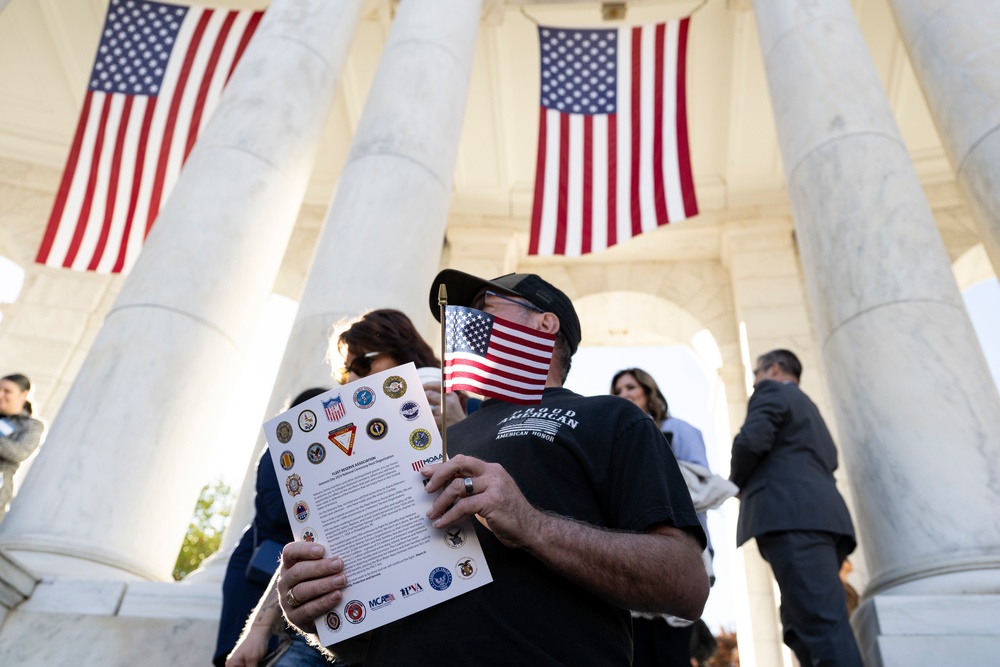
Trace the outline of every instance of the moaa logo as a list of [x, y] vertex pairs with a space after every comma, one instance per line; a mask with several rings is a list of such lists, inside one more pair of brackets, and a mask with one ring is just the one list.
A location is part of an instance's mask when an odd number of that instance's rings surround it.
[[419, 471], [427, 465], [439, 462], [443, 459], [443, 454], [437, 454], [424, 459], [419, 460], [412, 463], [411, 465], [414, 471]]
[[403, 588], [399, 589], [402, 597], [407, 597], [424, 591], [420, 583], [414, 583]]
[[369, 601], [369, 608], [373, 610], [380, 609], [389, 605], [395, 600], [395, 596], [393, 594], [389, 593]]

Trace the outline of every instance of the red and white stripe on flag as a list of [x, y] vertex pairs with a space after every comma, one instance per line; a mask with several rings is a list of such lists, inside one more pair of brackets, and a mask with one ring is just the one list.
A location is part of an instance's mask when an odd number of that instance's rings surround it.
[[555, 343], [555, 335], [535, 330], [491, 315], [475, 309], [459, 306], [447, 306], [445, 316], [445, 358], [444, 377], [446, 391], [464, 390], [488, 397], [519, 404], [536, 404], [541, 401]]
[[262, 11], [229, 11], [140, 0], [111, 0], [80, 118], [50, 218], [36, 261], [50, 266], [107, 273], [127, 272], [134, 263], [146, 237], [179, 174], [184, 161], [215, 108], [225, 84], [262, 18]]
[[693, 216], [698, 212], [689, 157], [685, 92], [686, 48], [690, 17], [665, 23], [596, 30], [539, 27], [541, 54], [541, 99], [536, 175], [529, 250], [532, 255], [580, 255], [599, 251], [662, 225]]

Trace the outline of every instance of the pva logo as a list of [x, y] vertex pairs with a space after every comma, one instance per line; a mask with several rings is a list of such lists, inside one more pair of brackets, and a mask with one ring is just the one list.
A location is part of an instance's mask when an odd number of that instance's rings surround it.
[[369, 608], [373, 610], [379, 609], [389, 605], [395, 600], [395, 596], [390, 593], [369, 601]]
[[418, 583], [415, 583], [400, 589], [401, 596], [405, 597], [422, 592], [423, 590], [422, 586]]

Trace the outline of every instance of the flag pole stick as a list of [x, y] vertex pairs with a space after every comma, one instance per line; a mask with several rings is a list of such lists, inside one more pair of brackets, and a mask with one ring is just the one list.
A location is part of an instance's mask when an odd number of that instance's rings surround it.
[[442, 449], [442, 461], [447, 461], [448, 457], [447, 450], [447, 431], [445, 381], [444, 377], [445, 365], [446, 335], [446, 317], [447, 293], [446, 285], [443, 283], [439, 285], [438, 300], [441, 328], [441, 357], [440, 402]]

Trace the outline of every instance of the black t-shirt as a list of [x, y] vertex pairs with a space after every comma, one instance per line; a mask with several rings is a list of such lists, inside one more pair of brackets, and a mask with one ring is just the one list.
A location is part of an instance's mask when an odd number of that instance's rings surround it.
[[[538, 508], [607, 528], [643, 532], [657, 524], [671, 524], [693, 535], [704, 548], [705, 538], [677, 464], [657, 425], [630, 402], [611, 396], [585, 398], [565, 389], [547, 389], [540, 406], [523, 407], [490, 399], [476, 413], [448, 429], [449, 451], [501, 464], [516, 481], [525, 497]], [[610, 604], [557, 575], [530, 554], [504, 547], [487, 528], [475, 525], [494, 580], [487, 585], [374, 631], [368, 654], [367, 665], [488, 665], [631, 664], [632, 647], [629, 613]]]

